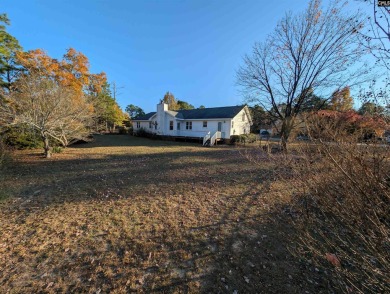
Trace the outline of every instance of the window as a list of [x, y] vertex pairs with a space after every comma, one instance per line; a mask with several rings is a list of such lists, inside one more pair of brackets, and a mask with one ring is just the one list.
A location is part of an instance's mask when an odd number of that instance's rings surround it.
[[245, 113], [243, 113], [242, 116], [242, 121], [245, 121]]
[[173, 121], [170, 121], [169, 128], [169, 130], [173, 130]]
[[207, 121], [203, 121], [203, 127], [206, 128], [207, 126]]
[[177, 130], [180, 130], [180, 123], [178, 121], [177, 126]]
[[232, 121], [232, 124], [231, 126], [233, 129], [234, 125], [234, 121]]
[[192, 122], [186, 122], [186, 129], [188, 130], [192, 130]]
[[140, 128], [140, 122], [137, 122], [136, 125], [137, 128]]
[[155, 120], [154, 125], [156, 131], [157, 129], [157, 122]]
[[149, 122], [149, 128], [152, 128], [153, 123], [151, 122]]

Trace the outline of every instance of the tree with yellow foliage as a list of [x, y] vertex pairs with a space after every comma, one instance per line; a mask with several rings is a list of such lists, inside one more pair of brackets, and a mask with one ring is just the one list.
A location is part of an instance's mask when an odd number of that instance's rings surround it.
[[167, 91], [162, 100], [164, 103], [168, 104], [168, 109], [171, 110], [178, 110], [179, 108], [177, 101], [175, 97], [171, 92]]
[[353, 109], [353, 105], [354, 101], [350, 94], [350, 88], [347, 86], [339, 90], [334, 91], [331, 97], [330, 105], [330, 109], [336, 111], [345, 112]]
[[94, 117], [95, 123], [94, 121], [95, 130], [100, 131], [105, 130], [106, 132], [115, 130], [115, 126], [122, 126], [123, 122], [127, 117], [125, 113], [123, 113], [115, 99], [111, 95], [110, 84], [106, 82], [101, 88], [101, 91], [96, 95], [90, 95], [91, 102], [93, 103], [95, 112]]

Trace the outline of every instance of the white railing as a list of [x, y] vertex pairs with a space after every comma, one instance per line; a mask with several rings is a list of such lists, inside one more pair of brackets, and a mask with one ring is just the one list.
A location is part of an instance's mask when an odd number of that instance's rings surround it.
[[210, 139], [210, 132], [208, 132], [203, 138], [203, 144], [204, 146], [207, 141], [208, 140]]
[[210, 139], [210, 146], [213, 146], [215, 144], [216, 140], [216, 133], [214, 133], [212, 137]]
[[210, 139], [210, 146], [216, 145], [214, 144], [218, 141], [216, 140], [221, 138], [221, 133], [222, 132], [218, 131], [217, 132], [216, 131]]

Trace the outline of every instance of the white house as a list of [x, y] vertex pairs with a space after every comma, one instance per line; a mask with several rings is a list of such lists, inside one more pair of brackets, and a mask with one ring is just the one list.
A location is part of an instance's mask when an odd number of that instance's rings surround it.
[[223, 139], [230, 139], [230, 135], [235, 135], [246, 134], [250, 132], [250, 127], [252, 123], [250, 112], [247, 106], [234, 106], [172, 111], [168, 109], [168, 104], [162, 103], [157, 105], [157, 112], [151, 112], [141, 117], [133, 118], [133, 124], [134, 132], [143, 129], [148, 132], [163, 136], [198, 138], [203, 139], [203, 145], [214, 145], [216, 141]]

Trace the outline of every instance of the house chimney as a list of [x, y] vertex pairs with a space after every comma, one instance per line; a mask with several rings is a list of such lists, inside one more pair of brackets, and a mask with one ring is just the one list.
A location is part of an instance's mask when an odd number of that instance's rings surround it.
[[157, 110], [158, 112], [163, 111], [168, 111], [168, 104], [164, 103], [165, 102], [161, 102], [161, 103], [157, 105]]
[[157, 106], [157, 115], [156, 120], [158, 124], [157, 129], [158, 133], [163, 134], [164, 134], [165, 126], [165, 112], [168, 111], [168, 104], [164, 103], [165, 102], [160, 102]]

